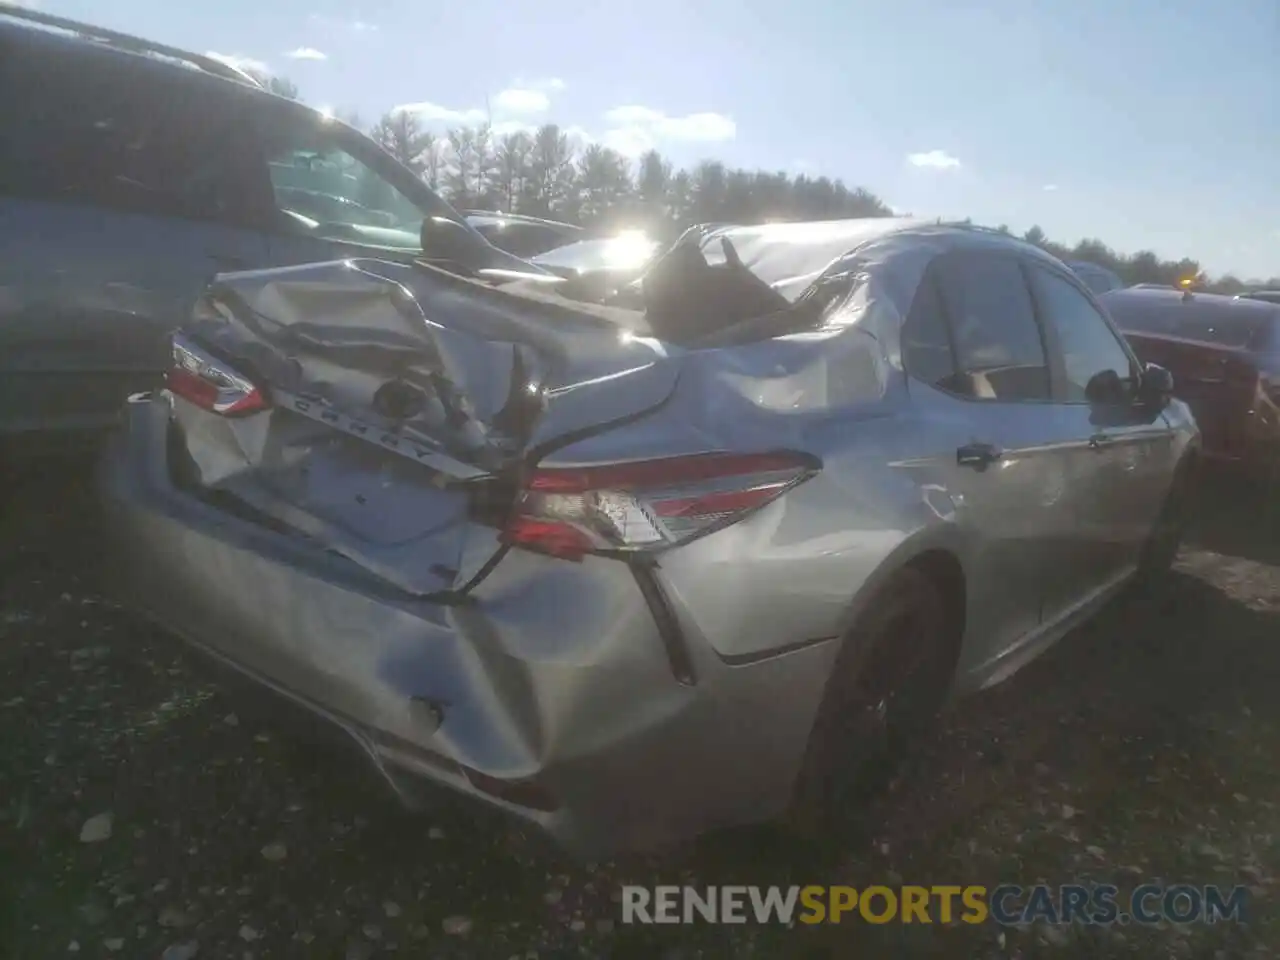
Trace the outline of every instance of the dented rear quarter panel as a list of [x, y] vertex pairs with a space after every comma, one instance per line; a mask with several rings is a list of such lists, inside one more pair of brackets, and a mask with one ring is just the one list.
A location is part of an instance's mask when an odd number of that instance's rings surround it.
[[[109, 458], [107, 496], [119, 506], [113, 552], [137, 602], [183, 633], [324, 709], [339, 710], [384, 771], [411, 771], [533, 820], [580, 850], [612, 849], [681, 837], [715, 826], [769, 819], [784, 809], [841, 639], [883, 582], [924, 553], [945, 552], [963, 572], [966, 604], [961, 669], [980, 667], [1001, 651], [1013, 613], [1039, 624], [1040, 597], [1012, 596], [1000, 574], [1028, 556], [1040, 564], [1072, 515], [1045, 486], [1047, 458], [1022, 471], [1008, 525], [994, 539], [957, 478], [956, 450], [971, 430], [956, 404], [918, 393], [902, 369], [898, 331], [927, 263], [957, 238], [941, 227], [872, 238], [830, 269], [848, 280], [812, 329], [722, 348], [677, 349], [546, 306], [521, 311], [519, 298], [494, 298], [443, 279], [400, 274], [427, 318], [471, 315], [489, 346], [441, 351], [441, 364], [457, 382], [480, 384], [491, 357], [530, 345], [544, 364], [547, 405], [511, 464], [566, 467], [709, 452], [800, 451], [821, 462], [821, 471], [736, 523], [632, 560], [598, 555], [571, 562], [499, 544], [496, 529], [474, 521], [423, 478], [374, 465], [366, 500], [387, 489], [388, 512], [360, 522], [358, 549], [331, 533], [342, 510], [294, 541], [207, 507], [173, 486], [161, 461], [171, 402], [161, 395], [133, 413], [127, 448]], [[179, 406], [184, 431], [222, 449], [202, 470], [225, 483], [254, 473], [257, 430], [300, 431], [298, 446], [321, 442], [310, 425], [226, 426]], [[534, 784], [555, 801], [548, 810], [496, 799], [466, 773]], [[442, 510], [439, 528], [414, 513], [415, 497], [429, 497]], [[414, 702], [439, 703], [444, 722], [424, 726]], [[367, 544], [382, 523], [403, 555]], [[419, 572], [443, 565], [435, 585]], [[286, 508], [299, 510], [296, 491], [285, 493]]]

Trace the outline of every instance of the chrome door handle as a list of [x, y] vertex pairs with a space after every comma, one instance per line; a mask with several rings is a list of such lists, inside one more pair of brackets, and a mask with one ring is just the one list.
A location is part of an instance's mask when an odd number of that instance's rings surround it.
[[970, 467], [980, 471], [1003, 457], [1003, 450], [995, 444], [983, 442], [975, 442], [961, 446], [957, 450], [957, 465]]

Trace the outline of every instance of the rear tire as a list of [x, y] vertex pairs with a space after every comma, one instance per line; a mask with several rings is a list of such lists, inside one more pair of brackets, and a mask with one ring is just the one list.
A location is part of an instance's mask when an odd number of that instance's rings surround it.
[[1157, 584], [1170, 570], [1177, 556], [1185, 530], [1190, 500], [1195, 488], [1196, 472], [1196, 463], [1193, 455], [1187, 457], [1178, 467], [1156, 523], [1142, 549], [1138, 562], [1137, 583], [1144, 588]]
[[849, 824], [849, 814], [862, 808], [888, 785], [904, 760], [931, 729], [947, 697], [957, 661], [962, 628], [939, 586], [922, 571], [909, 567], [895, 573], [876, 593], [845, 638], [828, 680], [785, 822], [793, 832], [816, 839], [829, 839]]

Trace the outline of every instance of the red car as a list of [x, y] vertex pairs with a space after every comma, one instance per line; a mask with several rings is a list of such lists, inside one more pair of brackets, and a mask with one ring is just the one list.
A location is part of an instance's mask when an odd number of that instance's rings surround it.
[[1159, 287], [1144, 286], [1111, 291], [1099, 297], [1142, 361], [1159, 364], [1173, 373], [1176, 395], [1190, 405], [1201, 429], [1204, 455], [1220, 460], [1274, 464], [1280, 453], [1280, 306], [1262, 301]]

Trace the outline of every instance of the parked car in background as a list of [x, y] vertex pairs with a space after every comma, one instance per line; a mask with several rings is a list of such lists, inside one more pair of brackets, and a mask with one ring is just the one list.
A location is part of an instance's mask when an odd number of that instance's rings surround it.
[[1280, 290], [1257, 290], [1237, 295], [1241, 298], [1266, 302], [1276, 304], [1280, 304]]
[[1096, 295], [1125, 287], [1123, 280], [1111, 270], [1088, 261], [1067, 261], [1067, 265], [1078, 275]]
[[569, 298], [589, 302], [604, 302], [610, 300], [620, 289], [638, 278], [661, 249], [661, 244], [641, 231], [621, 231], [615, 235], [584, 239], [540, 254], [531, 258], [534, 264], [566, 281], [556, 288], [557, 293]]
[[514, 293], [427, 268], [367, 259], [220, 276], [174, 340], [166, 390], [134, 398], [103, 467], [108, 563], [127, 599], [269, 695], [321, 718], [355, 742], [376, 773], [409, 800], [440, 784], [531, 822], [588, 857], [688, 837], [710, 828], [774, 818], [829, 827], [919, 739], [949, 693], [975, 690], [1006, 679], [1133, 579], [1165, 570], [1176, 550], [1197, 428], [1162, 369], [1141, 366], [1078, 276], [1034, 246], [994, 233], [898, 218], [718, 228], [687, 238], [645, 274], [643, 310], [612, 309]]
[[361, 256], [408, 261], [424, 256], [462, 272], [545, 273], [492, 246], [424, 183], [364, 135], [298, 102], [272, 95], [246, 75], [216, 60], [32, 10], [5, 6], [0, 13], [0, 257], [0, 437], [30, 439], [99, 430], [115, 422], [126, 395], [157, 384], [169, 360], [169, 332], [189, 314], [199, 293], [216, 273]]
[[587, 234], [581, 226], [535, 217], [489, 211], [467, 210], [465, 214], [468, 223], [493, 244], [499, 248], [523, 258], [528, 258], [582, 239]]
[[1151, 286], [1107, 292], [1101, 300], [1140, 358], [1164, 366], [1173, 373], [1177, 395], [1190, 405], [1201, 428], [1206, 456], [1228, 461], [1273, 462], [1280, 452], [1280, 307], [1263, 301]]

